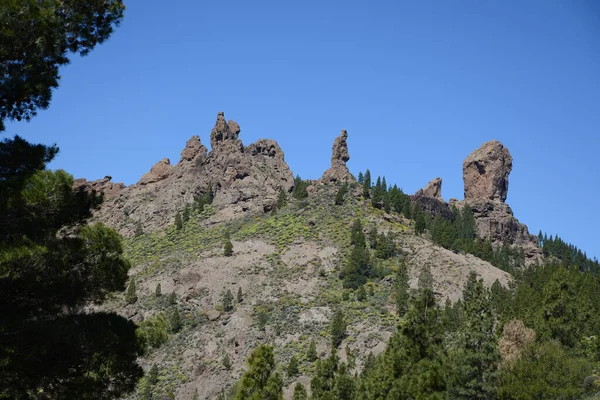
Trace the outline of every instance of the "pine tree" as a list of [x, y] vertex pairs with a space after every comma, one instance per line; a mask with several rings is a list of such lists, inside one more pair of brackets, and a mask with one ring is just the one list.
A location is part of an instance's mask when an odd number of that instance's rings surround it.
[[181, 215], [179, 211], [176, 213], [175, 220], [175, 226], [176, 230], [180, 230], [183, 228], [183, 224]]
[[464, 317], [459, 327], [458, 343], [451, 351], [450, 358], [454, 361], [454, 365], [449, 384], [449, 393], [452, 398], [476, 399], [497, 399], [496, 384], [498, 374], [497, 365], [500, 359], [498, 352], [494, 327], [495, 320], [488, 290], [484, 286], [482, 280], [478, 280], [475, 272], [471, 272], [463, 292], [463, 303]]
[[232, 240], [227, 239], [225, 242], [224, 246], [224, 250], [223, 252], [224, 256], [229, 257], [233, 255], [233, 245], [231, 241]]
[[417, 209], [415, 213], [413, 213], [415, 217], [415, 233], [417, 236], [422, 234], [425, 230], [427, 226], [425, 217], [423, 212], [418, 209]]
[[335, 200], [335, 205], [343, 205], [345, 200], [345, 196], [348, 190], [348, 188], [347, 184], [343, 184], [339, 189], [336, 195]]
[[312, 400], [327, 400], [335, 398], [334, 390], [335, 386], [335, 374], [338, 368], [339, 358], [336, 353], [336, 349], [332, 347], [332, 352], [330, 356], [323, 360], [317, 361], [316, 370], [313, 378], [311, 381]]
[[182, 330], [183, 322], [181, 316], [177, 307], [175, 307], [173, 311], [171, 313], [169, 317], [169, 319], [170, 329], [172, 333], [176, 333]]
[[279, 210], [283, 209], [286, 206], [287, 202], [287, 196], [285, 190], [282, 188], [280, 188], [278, 195], [276, 204], [276, 208]]
[[409, 283], [408, 268], [403, 260], [398, 267], [396, 275], [395, 285], [396, 309], [399, 316], [401, 317], [405, 314], [408, 309], [409, 301]]
[[292, 400], [308, 400], [308, 395], [304, 385], [299, 382], [295, 384]]
[[243, 295], [241, 285], [238, 289], [237, 296], [237, 302], [240, 303], [243, 301]]
[[369, 245], [371, 249], [375, 249], [377, 246], [378, 240], [378, 233], [376, 225], [373, 225], [369, 231], [368, 234], [368, 239]]
[[338, 310], [334, 315], [331, 326], [331, 334], [332, 348], [336, 348], [339, 346], [346, 335], [346, 327], [347, 325], [343, 314], [341, 310]]
[[412, 301], [408, 311], [399, 325], [397, 331], [390, 340], [383, 356], [375, 360], [374, 366], [365, 369], [357, 398], [376, 399], [441, 399], [446, 398], [446, 372], [443, 336], [439, 319], [439, 311], [435, 297], [431, 290], [425, 289]]
[[358, 184], [362, 185], [364, 182], [364, 176], [362, 172], [359, 172], [357, 179], [358, 183]]
[[356, 296], [358, 301], [362, 302], [363, 301], [366, 299], [366, 293], [364, 287], [364, 285], [362, 285], [358, 288]]
[[293, 197], [298, 200], [303, 199], [308, 197], [308, 190], [307, 192], [308, 183], [302, 180], [300, 176], [298, 175], [297, 175], [294, 181], [294, 188], [292, 194]]
[[175, 305], [176, 303], [176, 294], [173, 292], [171, 292], [168, 297], [168, 304], [171, 305]]
[[156, 297], [160, 297], [162, 294], [161, 290], [161, 286], [160, 282], [158, 283], [157, 284], [155, 290], [155, 295]]
[[339, 367], [335, 377], [335, 382], [333, 391], [335, 400], [354, 400], [355, 398], [356, 385], [355, 384], [355, 378], [349, 374], [347, 365], [343, 362]]
[[190, 205], [188, 204], [185, 205], [182, 215], [182, 221], [184, 225], [189, 219], [190, 217]]
[[373, 190], [372, 203], [373, 207], [380, 208], [384, 207], [383, 206], [383, 190], [382, 186], [381, 177], [378, 177], [376, 183], [376, 184]]
[[371, 194], [371, 175], [369, 170], [367, 169], [364, 176], [363, 185], [363, 195], [365, 199], [366, 199], [370, 198]]
[[261, 345], [251, 353], [247, 362], [248, 369], [241, 379], [233, 399], [238, 400], [258, 399], [257, 400], [269, 399], [277, 400], [282, 398], [283, 392], [283, 382], [279, 374], [275, 372], [275, 363], [272, 346]]
[[149, 381], [151, 385], [156, 385], [158, 382], [158, 367], [156, 364], [152, 364], [152, 367], [148, 373], [148, 383]]
[[233, 309], [233, 296], [229, 288], [224, 295], [223, 298], [223, 309], [227, 312], [232, 311]]
[[132, 277], [129, 285], [126, 292], [125, 299], [126, 303], [129, 304], [133, 304], [138, 301], [138, 297], [136, 291], [135, 278]]
[[288, 377], [292, 377], [296, 376], [299, 372], [298, 365], [298, 361], [295, 355], [290, 359], [290, 361], [287, 367], [287, 373]]
[[318, 357], [316, 348], [316, 344], [314, 340], [311, 340], [306, 356], [308, 361], [311, 362], [315, 361], [317, 358]]

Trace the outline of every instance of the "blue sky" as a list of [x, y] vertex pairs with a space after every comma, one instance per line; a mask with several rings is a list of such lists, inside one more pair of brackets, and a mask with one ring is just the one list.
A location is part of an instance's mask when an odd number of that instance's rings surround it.
[[600, 213], [595, 206], [600, 194], [600, 168], [597, 156], [600, 144], [600, 3], [593, 0], [552, 1], [324, 1], [179, 1], [129, 0], [124, 21], [108, 42], [61, 70], [62, 79], [49, 108], [28, 123], [8, 123], [5, 135], [19, 134], [30, 140], [58, 144], [62, 151], [51, 167], [65, 169], [77, 177], [95, 179], [112, 174], [113, 180], [133, 184], [157, 161], [167, 156], [175, 164], [188, 137], [198, 134], [206, 145], [218, 110], [241, 125], [241, 139], [248, 144], [264, 136], [278, 141], [293, 172], [305, 178], [317, 178], [329, 167], [332, 141], [341, 129], [348, 129], [351, 172], [368, 169], [412, 193], [437, 176], [443, 177], [443, 198], [463, 198], [462, 160], [485, 141], [498, 139], [508, 147], [514, 159], [507, 200], [518, 218], [536, 234], [539, 229], [556, 234], [600, 258]]

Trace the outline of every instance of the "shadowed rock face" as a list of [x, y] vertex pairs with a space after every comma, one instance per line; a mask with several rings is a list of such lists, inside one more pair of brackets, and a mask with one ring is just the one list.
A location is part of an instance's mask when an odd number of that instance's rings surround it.
[[103, 181], [89, 182], [78, 180], [78, 185], [91, 185], [99, 192], [110, 192], [112, 198], [104, 202], [95, 214], [95, 218], [118, 230], [121, 234], [128, 235], [133, 233], [139, 220], [145, 233], [151, 232], [173, 223], [175, 214], [196, 198], [211, 189], [214, 195], [213, 206], [229, 219], [247, 211], [260, 212], [271, 209], [281, 188], [289, 192], [293, 186], [293, 175], [284, 159], [284, 153], [274, 140], [262, 139], [246, 147], [238, 138], [241, 129], [235, 121], [226, 122], [224, 114], [220, 112], [211, 133], [212, 150], [208, 152], [198, 136], [194, 136], [187, 141], [178, 164], [172, 166], [168, 159], [161, 160], [134, 185], [114, 187]]
[[326, 183], [349, 182], [354, 182], [355, 178], [350, 172], [346, 164], [350, 157], [348, 150], [347, 141], [348, 134], [346, 130], [342, 130], [340, 135], [334, 141], [331, 160], [331, 168], [326, 171], [321, 178], [321, 182]]
[[481, 199], [497, 200], [504, 202], [506, 199], [508, 191], [508, 176], [512, 169], [512, 158], [508, 150], [499, 142], [494, 140], [483, 144], [480, 148], [474, 151], [464, 160], [463, 167], [464, 195], [466, 200]]

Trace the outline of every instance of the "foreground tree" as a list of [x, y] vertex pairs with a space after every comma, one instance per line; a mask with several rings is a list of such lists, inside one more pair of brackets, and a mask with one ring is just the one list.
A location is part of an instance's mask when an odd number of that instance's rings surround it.
[[359, 388], [357, 399], [446, 399], [446, 357], [444, 351], [439, 311], [433, 292], [429, 289], [423, 289], [412, 301], [408, 311], [399, 324], [397, 333], [391, 338], [384, 354], [378, 357], [372, 366], [365, 367]]
[[57, 154], [58, 148], [31, 144], [18, 137], [0, 142], [0, 271], [0, 398], [23, 399], [36, 397], [57, 398], [105, 399], [119, 397], [133, 389], [142, 372], [135, 360], [142, 350], [136, 338], [134, 324], [116, 314], [81, 312], [87, 304], [101, 302], [109, 292], [125, 290], [129, 263], [125, 260], [119, 234], [99, 224], [88, 226], [83, 223], [99, 200], [97, 195], [72, 191], [73, 178], [63, 171], [46, 171], [44, 166]]
[[122, 19], [125, 6], [121, 0], [43, 0], [3, 0], [0, 4], [0, 79], [0, 131], [4, 130], [4, 120], [28, 120], [35, 116], [38, 109], [46, 109], [49, 105], [53, 89], [58, 87], [59, 75], [59, 67], [68, 64], [70, 54], [86, 55], [97, 45], [108, 39], [114, 28]]
[[500, 360], [498, 352], [494, 327], [495, 318], [492, 307], [489, 291], [484, 287], [483, 280], [479, 280], [475, 272], [471, 272], [463, 292], [463, 321], [459, 328], [457, 343], [450, 349], [450, 357], [453, 361], [453, 371], [451, 375], [449, 392], [452, 398], [459, 399], [497, 399], [496, 387], [498, 372], [497, 366]]

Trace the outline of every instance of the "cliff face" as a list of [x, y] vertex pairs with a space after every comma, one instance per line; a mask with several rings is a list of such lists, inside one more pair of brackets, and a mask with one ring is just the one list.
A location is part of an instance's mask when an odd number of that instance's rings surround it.
[[541, 252], [537, 245], [537, 238], [528, 232], [528, 227], [518, 221], [509, 205], [505, 203], [508, 192], [508, 177], [512, 169], [513, 158], [507, 148], [497, 141], [485, 142], [480, 148], [473, 151], [463, 162], [463, 175], [465, 199], [462, 203], [469, 205], [473, 211], [479, 236], [483, 238], [488, 238], [495, 244], [504, 243], [524, 247], [527, 263], [538, 261], [541, 257]]
[[90, 182], [78, 180], [77, 185], [105, 193], [106, 200], [95, 215], [96, 219], [106, 223], [127, 236], [133, 234], [139, 222], [145, 232], [151, 232], [172, 224], [176, 213], [190, 203], [210, 190], [214, 196], [213, 206], [229, 217], [248, 211], [262, 212], [270, 210], [276, 199], [280, 189], [290, 191], [293, 186], [293, 175], [285, 161], [283, 152], [275, 141], [262, 139], [246, 147], [238, 137], [241, 130], [238, 124], [233, 121], [225, 122], [224, 113], [220, 112], [211, 134], [212, 149], [209, 153], [197, 135], [190, 138], [181, 154], [181, 158], [176, 165], [171, 165], [169, 158], [161, 160], [135, 184], [127, 187], [122, 184], [109, 184], [105, 180]]

